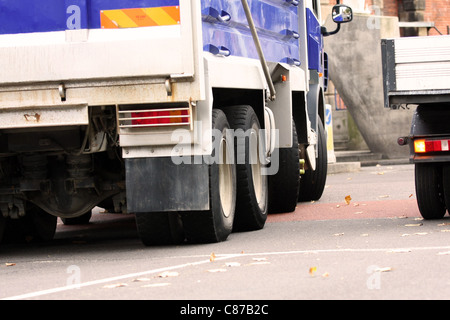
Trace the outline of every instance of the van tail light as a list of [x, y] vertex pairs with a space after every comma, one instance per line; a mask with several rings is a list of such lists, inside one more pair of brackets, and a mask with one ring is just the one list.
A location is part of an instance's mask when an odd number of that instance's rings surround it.
[[415, 153], [420, 153], [441, 152], [445, 152], [450, 151], [450, 140], [448, 139], [418, 139], [414, 141], [414, 147]]

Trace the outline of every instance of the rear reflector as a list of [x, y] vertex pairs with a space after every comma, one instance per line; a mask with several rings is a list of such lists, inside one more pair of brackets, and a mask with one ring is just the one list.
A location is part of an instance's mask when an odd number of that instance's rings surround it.
[[153, 111], [133, 112], [131, 115], [133, 119], [132, 121], [132, 125], [140, 125], [144, 126], [148, 125], [173, 124], [173, 125], [182, 124], [189, 124], [189, 110], [172, 110], [170, 111]]
[[192, 109], [189, 107], [181, 107], [177, 108], [151, 109], [143, 109], [141, 110], [133, 108], [133, 110], [119, 110], [119, 124], [120, 128], [147, 128], [156, 127], [179, 126], [191, 126], [192, 122]]
[[422, 153], [437, 152], [441, 152], [450, 151], [449, 146], [449, 139], [440, 139], [434, 140], [424, 139], [414, 140], [414, 145], [415, 153]]

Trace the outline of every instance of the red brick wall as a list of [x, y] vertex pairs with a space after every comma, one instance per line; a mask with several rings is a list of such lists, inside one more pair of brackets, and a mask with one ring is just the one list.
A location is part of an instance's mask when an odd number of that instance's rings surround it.
[[[427, 0], [426, 2], [425, 21], [429, 21], [434, 22], [437, 29], [443, 34], [448, 34], [447, 27], [450, 27], [450, 0]], [[438, 35], [437, 31], [431, 29], [429, 35]]]
[[[424, 21], [434, 22], [438, 30], [443, 34], [448, 34], [447, 26], [450, 26], [450, 0], [426, 0], [426, 8], [424, 14]], [[384, 0], [384, 7], [383, 11], [384, 15], [393, 16], [399, 16], [403, 9], [402, 0]], [[431, 29], [428, 35], [438, 35], [438, 31]]]
[[385, 16], [398, 16], [399, 5], [399, 1], [395, 0], [394, 1], [390, 0], [384, 0], [384, 4], [383, 13]]

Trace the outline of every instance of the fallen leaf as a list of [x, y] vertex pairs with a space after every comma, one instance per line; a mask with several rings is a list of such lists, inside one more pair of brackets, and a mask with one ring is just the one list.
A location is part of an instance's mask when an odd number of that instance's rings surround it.
[[450, 232], [450, 230], [448, 229], [444, 229], [439, 231], [443, 232]]
[[417, 223], [419, 224], [407, 224], [404, 226], [409, 227], [416, 227], [424, 225], [421, 223]]
[[317, 267], [310, 267], [309, 272], [310, 275], [313, 276], [314, 276], [315, 272], [317, 271]]
[[334, 236], [342, 236], [345, 234], [343, 233], [338, 233], [334, 234]]
[[7, 267], [14, 266], [17, 264], [15, 263], [5, 263], [6, 268]]
[[210, 262], [213, 262], [215, 260], [216, 256], [214, 252], [213, 251], [210, 255]]
[[381, 196], [377, 196], [380, 198], [389, 198], [389, 195], [379, 195]]
[[127, 284], [123, 283], [115, 283], [117, 284], [112, 284], [106, 285], [102, 288], [110, 289], [122, 287], [124, 287], [128, 286]]
[[413, 194], [411, 194], [410, 193], [409, 198], [413, 197]]
[[325, 278], [329, 277], [329, 273], [327, 272], [326, 272], [322, 274], [322, 277]]
[[390, 267], [385, 267], [383, 268], [378, 268], [375, 270], [373, 271], [378, 272], [387, 272], [392, 271], [392, 268]]
[[447, 252], [440, 252], [436, 254], [438, 255], [450, 255], [450, 251], [445, 251]]
[[419, 232], [417, 233], [413, 233], [416, 235], [420, 235], [420, 236], [429, 234], [426, 232]]
[[352, 199], [350, 195], [348, 195], [345, 197], [345, 201], [347, 205], [349, 205]]
[[173, 277], [177, 277], [179, 274], [178, 272], [172, 271], [166, 271], [161, 273], [157, 276], [161, 278]]

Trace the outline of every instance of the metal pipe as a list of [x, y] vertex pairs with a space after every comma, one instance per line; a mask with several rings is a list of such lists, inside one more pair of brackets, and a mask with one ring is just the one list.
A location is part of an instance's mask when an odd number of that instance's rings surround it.
[[257, 32], [251, 13], [247, 0], [241, 0], [247, 19], [251, 33], [252, 33], [253, 40], [256, 47], [261, 64], [267, 83], [269, 87], [270, 95], [269, 99], [273, 101], [276, 99], [276, 92], [270, 73], [268, 66], [263, 53], [262, 48]]

